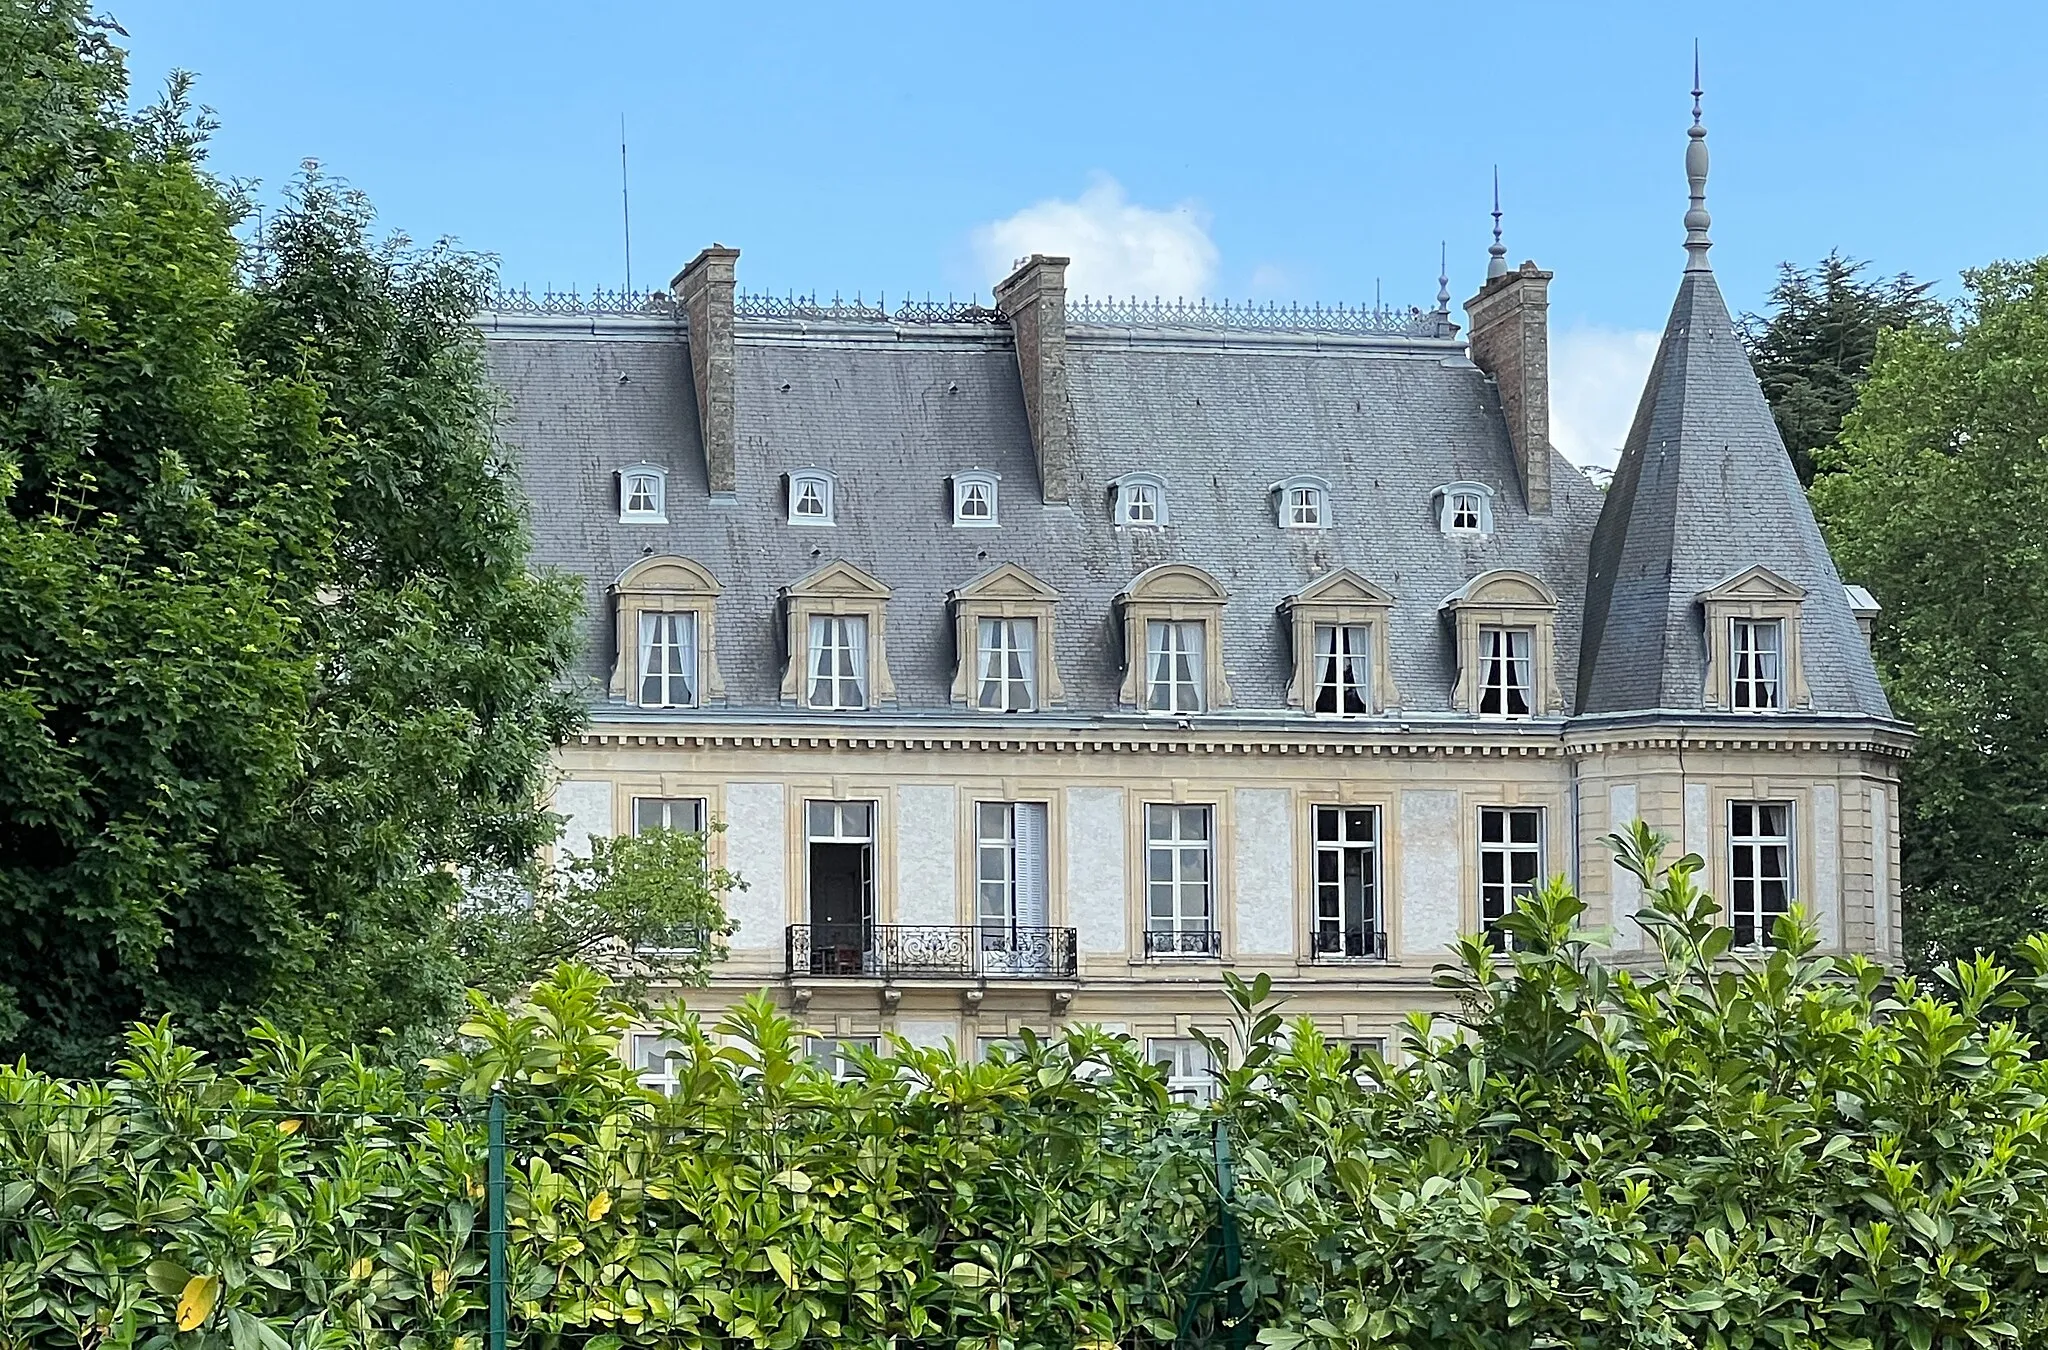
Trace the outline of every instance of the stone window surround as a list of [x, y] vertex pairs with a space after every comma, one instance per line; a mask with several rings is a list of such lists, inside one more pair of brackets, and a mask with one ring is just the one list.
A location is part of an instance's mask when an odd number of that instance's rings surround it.
[[1459, 931], [1465, 935], [1480, 935], [1483, 931], [1481, 912], [1482, 861], [1481, 816], [1482, 808], [1535, 809], [1541, 812], [1539, 885], [1546, 884], [1561, 872], [1569, 872], [1574, 846], [1570, 833], [1572, 823], [1566, 796], [1552, 787], [1517, 783], [1478, 789], [1466, 789], [1459, 793], [1461, 860], [1460, 866]]
[[[1281, 480], [1269, 487], [1269, 494], [1274, 504], [1277, 526], [1283, 530], [1302, 531], [1325, 530], [1333, 527], [1332, 491], [1329, 480], [1319, 475], [1299, 474]], [[1295, 524], [1291, 519], [1291, 494], [1294, 489], [1313, 489], [1317, 495], [1318, 509], [1318, 522], [1313, 525]]]
[[[784, 786], [784, 924], [810, 925], [810, 886], [809, 807], [810, 802], [864, 802], [872, 805], [874, 922], [884, 924], [897, 922], [898, 856], [896, 821], [896, 775], [851, 775], [795, 774], [773, 776]], [[774, 957], [779, 969], [784, 953], [777, 949]], [[779, 950], [783, 938], [778, 930], [775, 942]]]
[[[1738, 573], [1696, 597], [1702, 609], [1706, 664], [1702, 702], [1704, 709], [1767, 717], [1776, 713], [1802, 710], [1811, 706], [1811, 696], [1802, 669], [1800, 633], [1805, 590], [1760, 564]], [[1781, 649], [1780, 707], [1776, 709], [1733, 709], [1730, 660], [1731, 622], [1739, 618], [1776, 620], [1780, 623]]]
[[[1140, 968], [1191, 964], [1209, 967], [1233, 964], [1236, 947], [1235, 898], [1230, 879], [1234, 874], [1234, 793], [1229, 787], [1197, 788], [1186, 780], [1176, 779], [1166, 784], [1134, 785], [1125, 795], [1127, 942], [1128, 965]], [[1210, 929], [1220, 934], [1217, 955], [1148, 955], [1146, 947], [1149, 913], [1147, 807], [1152, 805], [1201, 806], [1209, 809], [1209, 877]]]
[[[1447, 537], [1469, 539], [1485, 539], [1494, 532], [1493, 503], [1496, 493], [1491, 486], [1475, 481], [1463, 480], [1444, 484], [1435, 489], [1432, 495], [1437, 506], [1439, 528]], [[1453, 503], [1458, 495], [1475, 495], [1478, 499], [1479, 526], [1477, 530], [1456, 528], [1452, 524]]]
[[1319, 714], [1314, 711], [1315, 667], [1314, 629], [1318, 625], [1367, 625], [1370, 630], [1371, 681], [1368, 716], [1399, 710], [1401, 699], [1393, 680], [1391, 665], [1390, 614], [1396, 597], [1348, 568], [1338, 568], [1282, 602], [1281, 614], [1290, 627], [1293, 671], [1287, 694], [1288, 706], [1322, 720], [1342, 720], [1339, 714]]
[[627, 568], [610, 588], [614, 610], [615, 655], [609, 689], [610, 696], [636, 705], [639, 682], [639, 619], [641, 614], [691, 612], [697, 614], [697, 707], [724, 703], [726, 695], [717, 660], [716, 609], [722, 589], [714, 576], [699, 564], [677, 555], [656, 555], [639, 560]]
[[1066, 885], [1067, 852], [1064, 779], [1004, 777], [955, 786], [955, 829], [956, 924], [969, 925], [977, 923], [977, 886], [978, 844], [975, 812], [980, 803], [1037, 804], [1047, 808], [1047, 924], [1053, 928], [1074, 926], [1067, 916]]
[[[956, 528], [997, 528], [1000, 523], [1000, 499], [999, 494], [1000, 474], [982, 470], [968, 470], [951, 475], [952, 523]], [[981, 486], [990, 512], [986, 519], [964, 518], [960, 511], [967, 487]]]
[[[1132, 471], [1113, 479], [1110, 485], [1113, 523], [1119, 527], [1142, 529], [1164, 528], [1171, 523], [1170, 509], [1165, 481], [1160, 475], [1146, 471]], [[1133, 522], [1126, 519], [1126, 489], [1137, 484], [1153, 488], [1157, 519], [1149, 522]]]
[[[1204, 625], [1204, 710], [1213, 711], [1231, 706], [1234, 700], [1225, 673], [1222, 629], [1227, 593], [1213, 575], [1191, 564], [1169, 563], [1153, 567], [1135, 577], [1114, 601], [1124, 631], [1124, 675], [1117, 698], [1124, 709], [1145, 713], [1150, 675], [1147, 658], [1147, 626], [1151, 621], [1200, 622]], [[1201, 714], [1146, 713], [1161, 718], [1196, 716]]]
[[[644, 461], [622, 467], [615, 475], [618, 503], [618, 518], [620, 523], [635, 524], [666, 524], [666, 482], [669, 472], [661, 466]], [[654, 485], [654, 508], [650, 511], [635, 511], [628, 508], [628, 484], [632, 478], [644, 476], [652, 477]]]
[[[1361, 963], [1379, 970], [1402, 963], [1400, 872], [1402, 836], [1398, 820], [1400, 790], [1383, 783], [1346, 779], [1295, 787], [1291, 807], [1295, 845], [1292, 923], [1296, 965], [1306, 979], [1341, 981], [1357, 979]], [[1314, 827], [1318, 807], [1370, 807], [1379, 814], [1380, 923], [1387, 939], [1387, 960], [1364, 963], [1314, 959], [1307, 946], [1316, 911], [1315, 850]]]
[[[1065, 698], [1056, 658], [1055, 609], [1062, 596], [1055, 589], [1015, 563], [1004, 563], [948, 594], [954, 617], [956, 662], [950, 697], [955, 704], [979, 712], [978, 693], [979, 620], [986, 618], [1031, 618], [1036, 622], [1036, 712], [1064, 707]], [[994, 716], [1015, 717], [1017, 713], [990, 713]]]
[[868, 631], [866, 708], [858, 710], [821, 711], [821, 715], [853, 715], [895, 705], [896, 691], [887, 663], [886, 618], [891, 589], [861, 569], [843, 561], [831, 562], [782, 590], [781, 600], [785, 615], [785, 673], [779, 693], [784, 706], [807, 708], [810, 621], [813, 616], [865, 617]]
[[1452, 697], [1452, 710], [1479, 717], [1481, 668], [1480, 632], [1482, 628], [1521, 628], [1533, 630], [1531, 716], [1561, 716], [1566, 712], [1555, 666], [1555, 637], [1556, 597], [1537, 577], [1517, 569], [1494, 569], [1473, 578], [1441, 603], [1440, 612], [1452, 623], [1458, 673]]

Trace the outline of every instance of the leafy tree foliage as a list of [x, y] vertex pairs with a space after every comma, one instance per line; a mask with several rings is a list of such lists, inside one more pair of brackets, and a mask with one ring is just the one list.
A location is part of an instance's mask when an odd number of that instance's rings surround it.
[[1883, 332], [1940, 320], [1944, 307], [1927, 294], [1929, 287], [1905, 274], [1873, 281], [1861, 277], [1867, 264], [1832, 252], [1812, 270], [1782, 263], [1767, 315], [1745, 315], [1742, 338], [1802, 483], [1829, 470], [1827, 451], [1855, 403]]
[[131, 1018], [170, 1011], [203, 1043], [232, 1044], [259, 1011], [356, 1039], [459, 1015], [461, 976], [448, 931], [461, 876], [522, 864], [552, 833], [541, 801], [547, 752], [575, 717], [556, 681], [567, 666], [571, 598], [563, 585], [529, 575], [515, 487], [492, 459], [490, 399], [470, 318], [482, 279], [477, 263], [446, 251], [371, 244], [366, 205], [311, 176], [265, 232], [255, 268], [234, 237], [244, 203], [202, 171], [205, 119], [191, 114], [180, 79], [157, 106], [131, 117], [121, 56], [77, 0], [0, 6], [0, 931], [0, 1052], [74, 1070], [101, 1066]]
[[[1652, 961], [1620, 969], [1597, 960], [1576, 898], [1557, 883], [1511, 917], [1512, 952], [1468, 940], [1440, 977], [1463, 1001], [1450, 1037], [1417, 1020], [1400, 1063], [1360, 1062], [1274, 1009], [1269, 981], [1237, 985], [1232, 1058], [1213, 1106], [1180, 1104], [1127, 1040], [1080, 1028], [983, 1064], [898, 1042], [840, 1082], [808, 1062], [802, 1028], [758, 996], [709, 1029], [680, 1009], [667, 1016], [673, 1094], [647, 1091], [619, 1056], [619, 1036], [639, 1019], [588, 970], [566, 966], [513, 1007], [479, 1001], [458, 1048], [429, 1064], [423, 1097], [390, 1070], [265, 1030], [227, 1073], [180, 1047], [166, 1026], [140, 1027], [111, 1083], [65, 1084], [19, 1067], [0, 1072], [0, 1342], [166, 1346], [180, 1324], [197, 1344], [468, 1343], [482, 1323], [483, 1103], [495, 1089], [508, 1104], [510, 1305], [523, 1344], [568, 1347], [1130, 1350], [1173, 1343], [1186, 1315], [1272, 1348], [1904, 1346], [1964, 1350], [2041, 1344], [2048, 1321], [2048, 1069], [2004, 1016], [2019, 991], [2048, 981], [2048, 940], [2022, 947], [2034, 973], [2016, 978], [1986, 958], [1952, 967], [1939, 995], [1857, 958], [1819, 958], [1804, 918], [1781, 921], [1771, 950], [1737, 953], [1690, 856], [1660, 871], [1656, 839], [1640, 828], [1616, 844], [1642, 882]], [[1221, 1223], [1217, 1128], [1235, 1148], [1242, 1267], [1233, 1282], [1206, 1264]]]
[[501, 1000], [514, 999], [543, 974], [568, 961], [604, 967], [621, 997], [644, 1002], [651, 986], [703, 986], [735, 927], [726, 916], [724, 896], [745, 886], [737, 875], [708, 865], [708, 835], [694, 831], [660, 829], [616, 838], [592, 837], [587, 854], [567, 857], [559, 868], [536, 877], [509, 872], [470, 886], [457, 914], [456, 948], [471, 988]]
[[1816, 484], [1813, 499], [1845, 576], [1869, 586], [1887, 607], [1875, 632], [1875, 651], [1894, 705], [1921, 733], [1902, 791], [1902, 879], [1909, 953], [1922, 966], [1979, 950], [2005, 951], [2048, 918], [2048, 675], [2041, 656], [2048, 647], [2048, 460], [2048, 261], [1997, 264], [1966, 275], [1967, 297], [1953, 325], [1890, 333], [1839, 445], [1841, 471]]

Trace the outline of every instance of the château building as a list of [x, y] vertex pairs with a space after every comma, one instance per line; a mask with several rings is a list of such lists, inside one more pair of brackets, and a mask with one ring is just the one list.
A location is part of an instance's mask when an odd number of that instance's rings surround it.
[[573, 849], [591, 836], [722, 821], [712, 853], [746, 883], [728, 902], [737, 930], [702, 1007], [769, 986], [833, 1044], [887, 1034], [972, 1049], [1076, 1020], [1127, 1030], [1193, 1086], [1205, 1066], [1188, 1029], [1220, 1017], [1220, 971], [1266, 972], [1334, 1037], [1377, 1048], [1408, 1011], [1440, 1005], [1430, 973], [1459, 935], [1484, 930], [1545, 875], [1569, 876], [1621, 953], [1641, 949], [1636, 890], [1600, 841], [1638, 817], [1700, 856], [1740, 943], [1758, 942], [1792, 902], [1814, 914], [1827, 946], [1885, 956], [1897, 951], [1896, 781], [1911, 732], [1891, 715], [1867, 647], [1876, 602], [1836, 574], [1708, 264], [1707, 155], [1695, 105], [1683, 274], [1619, 467], [1604, 494], [1548, 442], [1547, 271], [1508, 267], [1498, 232], [1462, 336], [1444, 283], [1431, 312], [1089, 303], [1067, 295], [1062, 257], [1030, 256], [996, 287], [994, 307], [762, 299], [737, 292], [737, 250], [707, 247], [656, 300], [621, 313], [508, 299], [481, 317], [543, 563], [584, 578], [589, 727], [561, 753], [556, 803]]

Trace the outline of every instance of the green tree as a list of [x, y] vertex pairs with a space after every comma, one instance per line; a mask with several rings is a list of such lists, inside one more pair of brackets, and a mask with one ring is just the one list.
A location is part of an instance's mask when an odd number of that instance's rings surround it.
[[734, 874], [708, 865], [708, 834], [661, 829], [615, 838], [592, 837], [587, 854], [567, 856], [558, 869], [540, 874], [508, 872], [473, 882], [458, 910], [455, 947], [471, 987], [490, 997], [510, 1001], [566, 961], [605, 967], [621, 996], [644, 1001], [651, 987], [702, 987], [733, 929], [723, 898], [744, 883]]
[[192, 112], [180, 77], [156, 106], [131, 116], [121, 55], [78, 0], [0, 6], [0, 932], [0, 1053], [78, 1071], [103, 1064], [131, 1019], [168, 1011], [203, 1044], [235, 1044], [257, 1013], [357, 1041], [457, 1018], [463, 981], [452, 932], [462, 879], [525, 866], [556, 826], [544, 807], [548, 753], [577, 717], [566, 685], [575, 598], [565, 582], [531, 573], [517, 487], [492, 451], [493, 402], [471, 318], [486, 277], [481, 263], [446, 249], [372, 243], [370, 210], [358, 197], [309, 174], [265, 230], [252, 259], [234, 237], [246, 204], [202, 169], [207, 119]]
[[1920, 966], [1980, 950], [2005, 951], [2048, 917], [2048, 539], [2048, 260], [1996, 264], [1965, 275], [1967, 295], [1952, 325], [1925, 325], [1889, 334], [1837, 448], [1841, 470], [1816, 483], [1812, 496], [1844, 575], [1869, 586], [1887, 607], [1876, 630], [1874, 649], [1896, 711], [1917, 725], [1921, 736], [1903, 782], [1901, 842], [1904, 912], [1910, 959]]
[[1802, 483], [1828, 471], [1826, 448], [1833, 442], [1847, 413], [1853, 408], [1883, 332], [1939, 320], [1944, 307], [1927, 294], [1929, 287], [1906, 274], [1874, 281], [1862, 279], [1866, 264], [1832, 251], [1811, 271], [1784, 262], [1770, 296], [1770, 313], [1745, 315], [1741, 336]]

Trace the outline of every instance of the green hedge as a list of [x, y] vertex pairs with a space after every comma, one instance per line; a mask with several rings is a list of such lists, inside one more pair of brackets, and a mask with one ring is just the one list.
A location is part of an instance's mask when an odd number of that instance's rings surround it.
[[[1417, 1024], [1398, 1066], [1353, 1062], [1305, 1025], [1286, 1025], [1265, 984], [1237, 986], [1219, 1103], [1179, 1106], [1126, 1041], [1083, 1030], [979, 1066], [903, 1045], [842, 1084], [805, 1062], [802, 1028], [757, 999], [709, 1030], [678, 1013], [675, 1095], [645, 1092], [616, 1052], [631, 1016], [593, 972], [567, 966], [516, 1009], [480, 1005], [458, 1052], [428, 1065], [424, 1092], [392, 1072], [267, 1031], [231, 1071], [209, 1066], [160, 1026], [139, 1029], [111, 1082], [84, 1085], [0, 1070], [0, 1347], [482, 1345], [485, 1102], [496, 1087], [509, 1105], [512, 1343], [564, 1347], [1139, 1347], [1168, 1342], [1193, 1299], [1199, 1328], [1235, 1304], [1267, 1346], [2033, 1346], [2048, 1339], [2041, 1292], [2048, 1268], [2048, 1080], [2003, 1011], [2048, 963], [2048, 942], [2024, 949], [2037, 973], [2016, 977], [1986, 961], [1958, 968], [1939, 998], [1858, 960], [1816, 957], [1810, 928], [1788, 920], [1769, 954], [1734, 954], [1688, 859], [1658, 873], [1647, 836], [1617, 842], [1647, 880], [1644, 917], [1657, 951], [1631, 968], [1598, 961], [1577, 900], [1556, 885], [1513, 917], [1511, 953], [1468, 942], [1440, 976], [1467, 1008], [1458, 1026]], [[1221, 1122], [1235, 1151], [1242, 1274], [1199, 1300], [1219, 1210], [1212, 1139]]]

